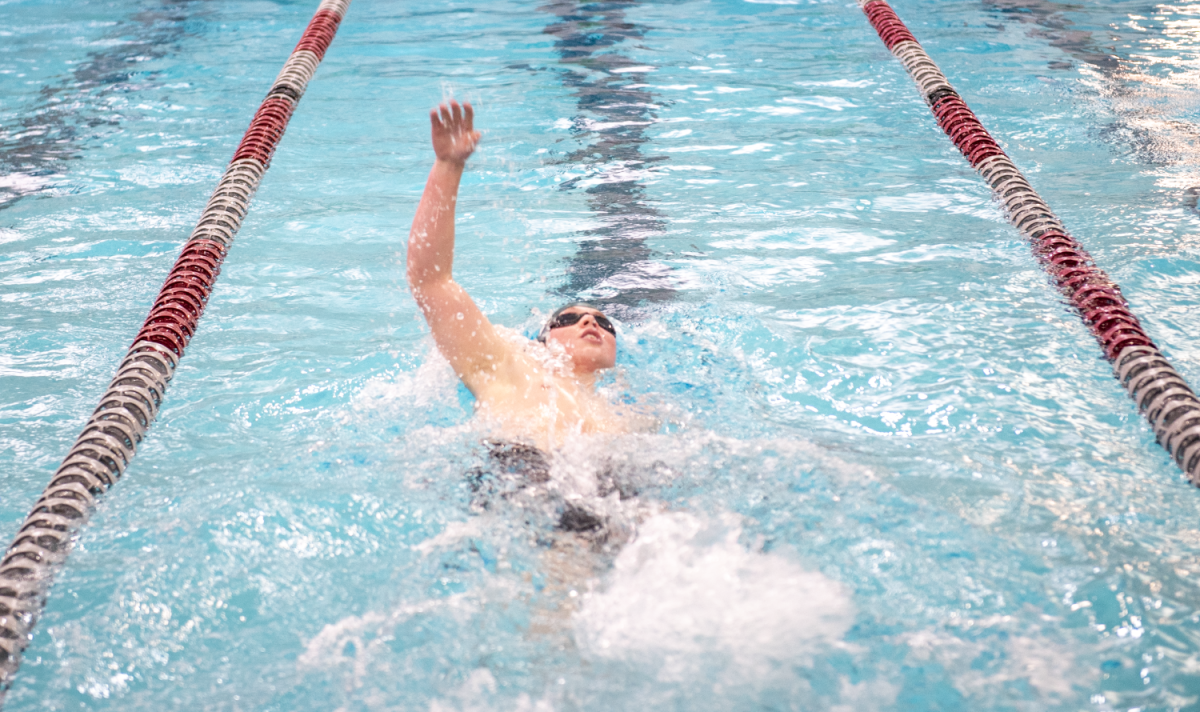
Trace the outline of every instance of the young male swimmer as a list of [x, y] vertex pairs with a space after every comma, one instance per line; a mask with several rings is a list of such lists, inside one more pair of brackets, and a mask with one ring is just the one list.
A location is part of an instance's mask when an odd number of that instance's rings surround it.
[[407, 278], [414, 297], [431, 329], [438, 348], [476, 399], [476, 413], [493, 423], [502, 438], [531, 444], [547, 452], [557, 449], [575, 433], [624, 433], [633, 430], [636, 421], [615, 411], [596, 390], [597, 374], [616, 365], [616, 329], [600, 310], [582, 303], [572, 303], [555, 311], [542, 330], [537, 343], [503, 337], [452, 276], [457, 192], [466, 161], [475, 149], [482, 135], [473, 128], [473, 107], [452, 100], [431, 111], [432, 142], [436, 157], [411, 228], [407, 257]]

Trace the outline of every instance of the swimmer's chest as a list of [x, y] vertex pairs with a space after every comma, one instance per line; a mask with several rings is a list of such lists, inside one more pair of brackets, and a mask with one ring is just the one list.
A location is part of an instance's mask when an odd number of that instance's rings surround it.
[[585, 390], [573, 380], [538, 370], [531, 369], [509, 383], [495, 383], [476, 402], [477, 409], [501, 420], [522, 421], [538, 428], [551, 425], [580, 432], [622, 432], [626, 430], [621, 420], [601, 397]]

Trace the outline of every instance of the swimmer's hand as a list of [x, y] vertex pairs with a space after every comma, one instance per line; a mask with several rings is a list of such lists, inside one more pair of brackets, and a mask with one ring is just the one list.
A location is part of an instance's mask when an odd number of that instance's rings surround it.
[[465, 102], [460, 105], [457, 101], [452, 100], [431, 111], [432, 141], [437, 159], [462, 167], [481, 139], [481, 133], [473, 128], [473, 109], [470, 103]]

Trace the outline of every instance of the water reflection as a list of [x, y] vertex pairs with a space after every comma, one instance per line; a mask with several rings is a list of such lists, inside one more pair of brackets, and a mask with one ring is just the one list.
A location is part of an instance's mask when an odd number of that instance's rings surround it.
[[[1062, 50], [1077, 60], [1100, 68], [1115, 69], [1120, 65], [1119, 59], [1110, 52], [1114, 47], [1103, 48], [1090, 31], [1076, 29], [1075, 23], [1067, 17], [1066, 12], [1079, 7], [1046, 0], [984, 0], [984, 7], [1002, 13], [1004, 18], [1034, 25], [1029, 35], [1047, 40], [1048, 44]], [[1062, 69], [1070, 68], [1070, 62], [1051, 62], [1051, 68]]]
[[[1078, 61], [1084, 84], [1093, 88], [1115, 118], [1101, 129], [1101, 135], [1108, 141], [1126, 146], [1140, 163], [1173, 168], [1170, 174], [1160, 175], [1159, 185], [1182, 190], [1184, 205], [1195, 210], [1200, 192], [1200, 172], [1193, 167], [1200, 164], [1200, 129], [1190, 118], [1199, 106], [1195, 88], [1200, 85], [1200, 33], [1200, 4], [1128, 4], [1125, 8], [1113, 7], [1114, 18], [1088, 17], [1099, 30], [1083, 30], [1068, 15], [1092, 11], [1082, 6], [1048, 0], [985, 0], [985, 6], [1000, 12], [1007, 18], [1035, 26], [1030, 35], [1043, 38]], [[1071, 62], [1050, 62], [1052, 69], [1071, 69]]]
[[544, 30], [554, 38], [562, 69], [561, 80], [573, 91], [579, 110], [573, 129], [578, 137], [592, 141], [565, 158], [583, 168], [585, 175], [563, 183], [565, 189], [582, 188], [588, 194], [588, 202], [602, 226], [585, 232], [567, 269], [567, 282], [557, 291], [568, 298], [585, 297], [620, 316], [630, 317], [638, 305], [672, 299], [675, 295], [667, 268], [654, 260], [647, 241], [665, 230], [663, 215], [646, 203], [642, 181], [655, 163], [667, 157], [642, 154], [646, 128], [655, 120], [656, 98], [642, 82], [650, 70], [614, 50], [618, 45], [641, 38], [645, 30], [626, 20], [625, 11], [638, 3], [634, 0], [597, 3], [557, 0], [539, 8], [558, 18]]
[[22, 197], [40, 192], [67, 171], [66, 163], [80, 156], [84, 142], [119, 128], [119, 118], [106, 108], [106, 99], [115, 94], [137, 90], [154, 75], [139, 70], [140, 64], [169, 55], [186, 34], [185, 23], [194, 19], [201, 6], [194, 0], [163, 0], [152, 7], [138, 12], [119, 24], [107, 37], [115, 43], [91, 54], [72, 71], [70, 77], [40, 88], [31, 109], [13, 125], [0, 127], [0, 210], [9, 207]]

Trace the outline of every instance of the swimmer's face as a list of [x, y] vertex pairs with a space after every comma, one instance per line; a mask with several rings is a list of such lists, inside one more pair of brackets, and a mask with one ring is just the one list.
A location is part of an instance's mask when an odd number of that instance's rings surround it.
[[603, 313], [583, 306], [566, 309], [562, 314], [580, 314], [580, 319], [573, 324], [551, 328], [547, 335], [547, 341], [559, 344], [570, 357], [577, 373], [589, 373], [614, 367], [616, 358], [616, 336], [597, 324], [596, 316], [603, 318]]

